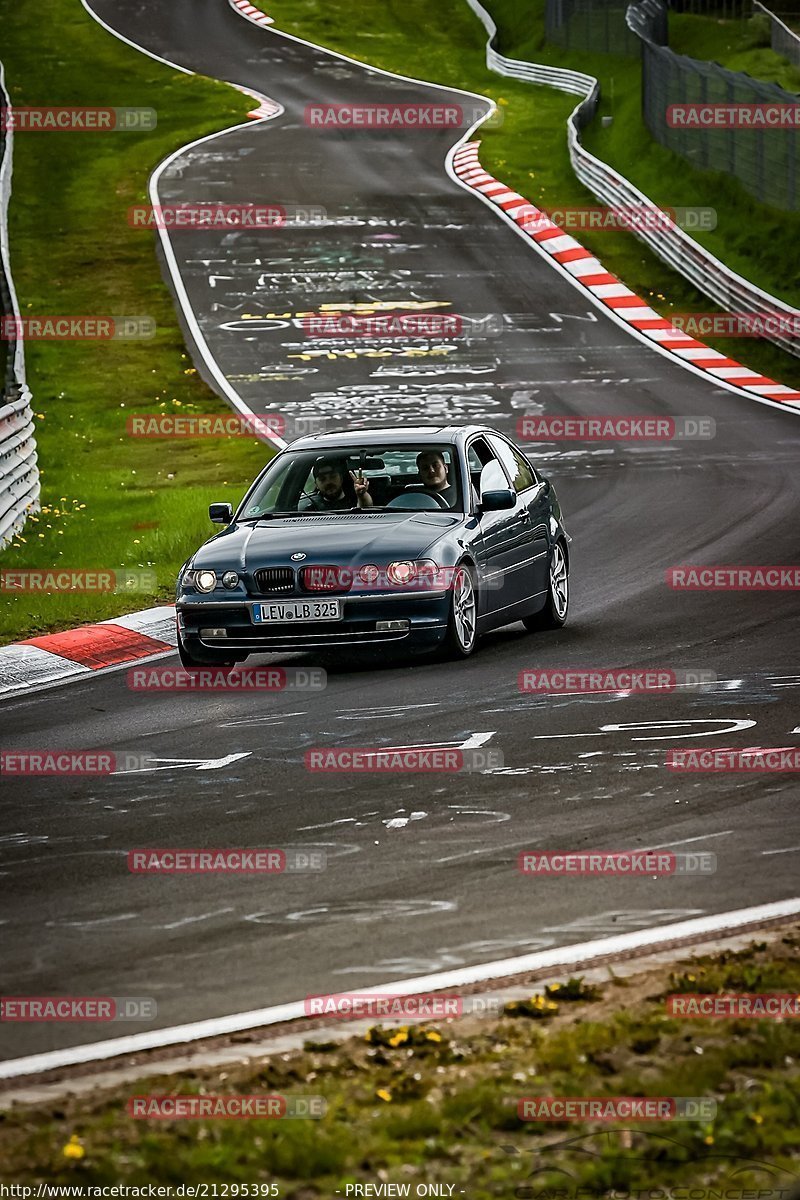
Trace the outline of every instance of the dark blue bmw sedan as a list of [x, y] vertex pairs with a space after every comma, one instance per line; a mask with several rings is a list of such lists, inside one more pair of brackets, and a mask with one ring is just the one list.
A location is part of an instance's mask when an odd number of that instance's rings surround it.
[[482, 632], [520, 620], [529, 630], [564, 626], [569, 602], [569, 540], [553, 486], [504, 435], [482, 426], [386, 428], [301, 438], [279, 453], [256, 479], [234, 514], [230, 504], [211, 504], [210, 518], [226, 527], [205, 543], [181, 569], [177, 590], [178, 646], [184, 666], [234, 664], [255, 653], [401, 646], [410, 652], [441, 650], [454, 659], [471, 655]]

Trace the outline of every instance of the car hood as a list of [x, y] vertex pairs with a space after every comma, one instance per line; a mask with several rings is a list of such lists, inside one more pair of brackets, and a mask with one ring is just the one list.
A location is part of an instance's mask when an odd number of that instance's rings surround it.
[[380, 565], [393, 559], [421, 557], [429, 546], [463, 522], [465, 516], [425, 510], [424, 512], [326, 515], [306, 514], [296, 517], [270, 519], [258, 524], [234, 524], [212, 538], [199, 549], [191, 561], [193, 568], [234, 569], [243, 572], [270, 565], [291, 565], [293, 554], [305, 554], [304, 563], [344, 565], [375, 562]]

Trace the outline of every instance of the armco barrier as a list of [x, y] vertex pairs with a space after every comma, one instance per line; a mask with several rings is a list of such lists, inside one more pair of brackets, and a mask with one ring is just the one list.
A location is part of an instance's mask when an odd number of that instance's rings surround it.
[[[488, 34], [486, 58], [488, 68], [506, 77], [551, 87], [583, 98], [570, 115], [567, 125], [568, 147], [572, 166], [578, 179], [603, 203], [614, 208], [645, 207], [658, 214], [659, 207], [629, 181], [584, 148], [580, 139], [581, 132], [595, 115], [599, 101], [599, 82], [595, 77], [571, 70], [506, 58], [495, 49], [496, 23], [478, 0], [466, 0], [483, 24]], [[681, 274], [725, 311], [788, 321], [800, 319], [800, 311], [762, 290], [733, 271], [662, 214], [657, 221], [643, 223], [633, 231], [659, 258]], [[789, 334], [776, 332], [763, 335], [791, 353], [800, 357], [800, 339]]]
[[[22, 528], [29, 513], [38, 510], [40, 490], [36, 445], [31, 407], [31, 396], [26, 383], [23, 343], [19, 340], [4, 342], [6, 354], [5, 373], [0, 400], [0, 550]], [[11, 190], [13, 131], [0, 132], [2, 155], [0, 162], [0, 310], [4, 316], [19, 317], [19, 309], [10, 268], [8, 229], [8, 206]], [[3, 67], [0, 63], [0, 101], [5, 109], [11, 106], [6, 90]]]

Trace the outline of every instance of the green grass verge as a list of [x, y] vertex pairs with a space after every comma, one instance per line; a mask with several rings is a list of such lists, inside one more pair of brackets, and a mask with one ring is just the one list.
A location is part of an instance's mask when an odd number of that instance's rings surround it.
[[669, 20], [669, 45], [677, 53], [703, 60], [717, 62], [730, 70], [744, 73], [756, 79], [776, 84], [790, 93], [800, 92], [800, 68], [770, 48], [770, 23], [765, 14], [759, 14], [747, 20], [724, 20], [705, 16], [671, 13]]
[[157, 324], [156, 338], [148, 341], [26, 342], [27, 374], [34, 399], [44, 507], [0, 557], [0, 568], [101, 567], [105, 569], [154, 569], [158, 587], [134, 594], [21, 594], [0, 597], [0, 642], [117, 615], [172, 596], [175, 573], [190, 552], [213, 531], [205, 510], [210, 500], [237, 500], [269, 452], [253, 439], [160, 441], [129, 438], [125, 429], [125, 415], [139, 411], [228, 412], [226, 406], [200, 380], [186, 354], [170, 294], [160, 275], [154, 233], [134, 230], [127, 225], [127, 208], [146, 201], [149, 173], [167, 155], [193, 139], [241, 122], [254, 103], [230, 88], [207, 79], [181, 75], [135, 51], [107, 33], [73, 0], [51, 0], [45, 22], [37, 5], [13, 5], [4, 16], [2, 55], [12, 102], [21, 105], [143, 106], [157, 109], [158, 129], [147, 133], [18, 133], [15, 139], [10, 228], [13, 271], [22, 314], [149, 315]]
[[[800, 941], [795, 930], [738, 952], [725, 952], [591, 988], [547, 989], [554, 1002], [516, 1003], [500, 1018], [370, 1029], [367, 1035], [333, 1043], [319, 1033], [303, 1049], [212, 1070], [199, 1067], [176, 1078], [152, 1078], [88, 1096], [11, 1109], [0, 1121], [0, 1179], [27, 1185], [43, 1180], [64, 1184], [276, 1183], [283, 1200], [305, 1200], [345, 1193], [346, 1184], [375, 1183], [422, 1184], [453, 1185], [453, 1194], [474, 1197], [590, 1197], [691, 1185], [693, 1197], [787, 1195], [800, 1173], [800, 1025], [797, 1020], [688, 1020], [667, 1016], [665, 996], [675, 992], [799, 992]], [[130, 1095], [183, 1093], [322, 1095], [328, 1110], [321, 1120], [133, 1120], [125, 1112]], [[691, 1122], [532, 1123], [518, 1118], [519, 1098], [563, 1096], [676, 1096], [710, 1098], [718, 1104], [715, 1118]], [[784, 1191], [714, 1191], [722, 1185], [737, 1189], [784, 1187]]]
[[[566, 149], [566, 121], [576, 99], [556, 91], [499, 77], [485, 67], [485, 31], [463, 0], [391, 0], [379, 6], [370, 0], [259, 0], [259, 6], [275, 18], [275, 26], [382, 68], [478, 92], [498, 101], [504, 115], [500, 127], [481, 130], [481, 161], [489, 171], [534, 202], [550, 210], [598, 204], [594, 197], [575, 179]], [[586, 138], [587, 147], [619, 169], [662, 206], [711, 206], [718, 211], [718, 228], [697, 238], [732, 268], [790, 302], [800, 305], [800, 284], [787, 268], [800, 238], [800, 214], [777, 213], [756, 203], [733, 181], [701, 173], [651, 140], [640, 115], [640, 67], [634, 60], [605, 55], [569, 53], [544, 45], [544, 0], [486, 0], [500, 30], [500, 47], [504, 54], [584, 71], [600, 77], [605, 97], [601, 111], [616, 116], [611, 128], [602, 131], [597, 120]], [[611, 270], [664, 314], [718, 311], [717, 307], [627, 232], [581, 230], [578, 237]], [[709, 345], [788, 385], [800, 387], [800, 361], [768, 343], [753, 339], [707, 338]]]

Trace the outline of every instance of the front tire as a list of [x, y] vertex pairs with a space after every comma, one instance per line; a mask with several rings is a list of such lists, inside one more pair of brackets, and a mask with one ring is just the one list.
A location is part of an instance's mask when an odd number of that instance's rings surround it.
[[523, 619], [524, 627], [531, 632], [546, 629], [561, 629], [566, 623], [569, 605], [569, 575], [566, 551], [563, 542], [559, 541], [554, 544], [550, 564], [548, 589], [546, 603], [541, 610]]
[[447, 630], [442, 648], [444, 656], [449, 659], [462, 659], [470, 656], [475, 649], [477, 642], [477, 598], [473, 573], [467, 564], [460, 564], [456, 569], [453, 576], [452, 595]]

